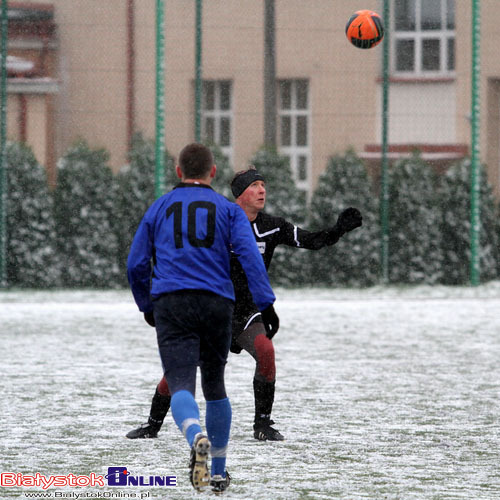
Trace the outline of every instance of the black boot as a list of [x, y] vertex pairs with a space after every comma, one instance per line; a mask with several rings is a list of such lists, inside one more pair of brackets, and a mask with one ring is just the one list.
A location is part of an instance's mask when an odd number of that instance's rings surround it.
[[153, 396], [148, 422], [142, 424], [137, 428], [127, 433], [126, 437], [130, 439], [145, 438], [156, 438], [159, 431], [163, 423], [163, 421], [170, 407], [171, 398], [170, 394], [165, 396], [160, 394], [157, 387], [154, 397]]
[[280, 432], [270, 426], [275, 423], [270, 419], [274, 401], [275, 387], [275, 382], [262, 382], [254, 378], [253, 384], [254, 388], [255, 406], [254, 437], [259, 440], [281, 441], [285, 439]]

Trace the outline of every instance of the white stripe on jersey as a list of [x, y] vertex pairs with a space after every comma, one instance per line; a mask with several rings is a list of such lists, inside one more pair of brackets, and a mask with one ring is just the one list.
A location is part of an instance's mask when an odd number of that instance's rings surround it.
[[300, 247], [300, 243], [298, 239], [298, 227], [296, 226], [294, 226], [294, 239], [297, 247]]
[[274, 233], [280, 231], [280, 228], [278, 227], [266, 232], [262, 234], [259, 233], [256, 223], [253, 224], [255, 235], [261, 238], [262, 238], [269, 235]]

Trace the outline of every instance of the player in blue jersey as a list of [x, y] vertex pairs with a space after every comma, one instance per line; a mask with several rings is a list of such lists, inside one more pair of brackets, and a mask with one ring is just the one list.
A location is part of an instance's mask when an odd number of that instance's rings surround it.
[[[275, 355], [272, 339], [273, 334], [266, 333], [261, 315], [253, 300], [244, 271], [237, 259], [233, 258], [231, 262], [231, 275], [235, 290], [236, 301], [233, 317], [233, 335], [231, 351], [237, 353], [245, 350], [255, 359], [256, 365], [253, 381], [255, 404], [254, 437], [259, 440], [279, 441], [284, 439], [282, 434], [273, 427], [271, 416], [274, 401], [276, 376]], [[362, 225], [362, 216], [358, 210], [351, 207], [342, 212], [334, 226], [320, 231], [311, 232], [298, 227], [280, 217], [271, 216], [263, 211], [266, 199], [265, 178], [252, 167], [235, 175], [231, 184], [232, 191], [237, 203], [245, 212], [249, 219], [266, 267], [270, 265], [276, 247], [281, 244], [293, 247], [315, 250], [335, 244], [343, 235]], [[170, 406], [170, 395], [168, 385], [163, 377], [158, 385], [153, 397], [148, 421], [127, 434], [127, 438], [156, 438]]]
[[[209, 187], [216, 170], [210, 150], [201, 144], [190, 144], [181, 151], [176, 172], [182, 182], [153, 203], [144, 216], [133, 239], [127, 263], [128, 278], [135, 301], [148, 323], [156, 327], [158, 345], [165, 376], [171, 395], [171, 409], [174, 420], [186, 438], [191, 449], [190, 462], [190, 478], [193, 486], [199, 490], [211, 484], [213, 491], [223, 491], [230, 481], [226, 471], [226, 454], [231, 423], [231, 406], [225, 390], [224, 371], [231, 342], [231, 323], [235, 296], [230, 274], [230, 252], [237, 256], [246, 274], [253, 299], [262, 314], [268, 333], [273, 336], [280, 325], [273, 307], [275, 299], [248, 220], [242, 209]], [[206, 435], [202, 433], [198, 406], [194, 398], [198, 365], [201, 372], [201, 384], [206, 403]], [[211, 478], [208, 470], [208, 456], [211, 452]]]

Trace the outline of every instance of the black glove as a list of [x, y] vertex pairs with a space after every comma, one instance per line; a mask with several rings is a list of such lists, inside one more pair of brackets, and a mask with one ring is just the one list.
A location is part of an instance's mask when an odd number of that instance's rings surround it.
[[327, 236], [325, 242], [328, 245], [333, 245], [346, 233], [362, 225], [362, 216], [359, 210], [352, 207], [350, 207], [341, 212], [334, 227], [326, 231]]
[[144, 318], [147, 323], [152, 327], [155, 327], [155, 322], [154, 315], [153, 311], [145, 313], [144, 314]]
[[362, 216], [359, 210], [352, 207], [350, 207], [341, 212], [337, 220], [336, 227], [340, 233], [344, 234], [362, 225]]
[[271, 340], [277, 332], [279, 328], [279, 318], [276, 313], [272, 304], [265, 309], [261, 312], [263, 323], [264, 321], [264, 326], [266, 330], [266, 336]]

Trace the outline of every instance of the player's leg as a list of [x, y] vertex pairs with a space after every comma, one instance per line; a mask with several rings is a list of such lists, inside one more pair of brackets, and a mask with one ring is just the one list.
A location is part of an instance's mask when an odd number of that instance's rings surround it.
[[201, 310], [194, 294], [164, 294], [155, 301], [155, 317], [159, 351], [165, 371], [165, 375], [171, 394], [171, 412], [175, 422], [185, 437], [191, 449], [190, 460], [190, 477], [193, 487], [200, 490], [209, 484], [209, 475], [207, 465], [210, 442], [201, 430], [199, 408], [195, 400], [196, 374], [200, 356], [200, 338], [196, 332], [198, 326], [196, 322]]
[[192, 322], [197, 315], [196, 304], [192, 299], [190, 294], [166, 294], [155, 300], [155, 317], [159, 351], [167, 382], [171, 395], [171, 409], [172, 415], [179, 428], [185, 436], [190, 446], [193, 444], [195, 435], [201, 431], [199, 423], [199, 410], [194, 398], [196, 385], [196, 373], [199, 360], [200, 340], [196, 330], [197, 325]]
[[256, 368], [253, 383], [255, 404], [254, 437], [260, 440], [264, 440], [280, 441], [284, 439], [283, 435], [271, 426], [275, 423], [271, 418], [272, 409], [274, 404], [276, 372], [274, 347], [272, 341], [267, 338], [264, 326], [258, 315], [243, 331], [237, 338], [237, 343], [253, 357], [256, 362]]
[[211, 484], [213, 491], [218, 492], [224, 491], [229, 484], [230, 478], [226, 470], [226, 458], [229, 439], [232, 415], [231, 405], [226, 393], [224, 378], [224, 374], [231, 338], [231, 330], [232, 302], [220, 297], [214, 296], [208, 298], [206, 322], [209, 327], [202, 336], [200, 365], [201, 375], [201, 383], [206, 403], [206, 424], [207, 434], [211, 443]]
[[[203, 370], [202, 384], [205, 388], [206, 399], [206, 424], [207, 434], [211, 444], [211, 484], [214, 491], [224, 491], [229, 485], [230, 478], [226, 468], [226, 461], [232, 417], [232, 410], [229, 399], [224, 391], [219, 391], [214, 388], [218, 387], [223, 388], [223, 382], [217, 381], [217, 371], [213, 370], [209, 370], [210, 374]], [[211, 386], [210, 390], [206, 389], [207, 386]], [[221, 374], [223, 378], [223, 368]]]
[[127, 433], [126, 437], [130, 439], [147, 438], [156, 438], [170, 407], [171, 397], [169, 389], [165, 378], [164, 376], [158, 385], [157, 385], [154, 396], [153, 395], [148, 421], [142, 424], [137, 428]]

